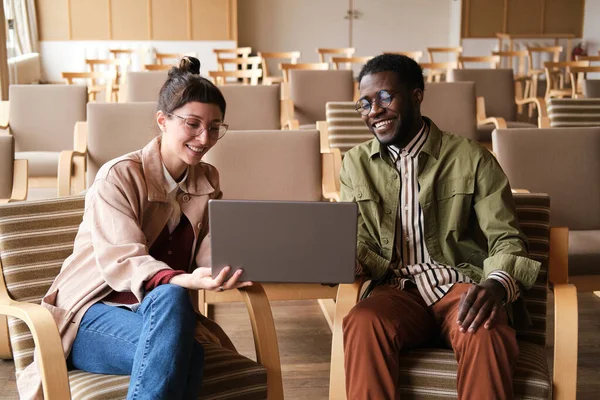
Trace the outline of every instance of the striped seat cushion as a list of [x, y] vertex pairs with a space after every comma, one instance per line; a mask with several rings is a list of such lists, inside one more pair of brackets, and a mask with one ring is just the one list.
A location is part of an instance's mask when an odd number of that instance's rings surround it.
[[342, 155], [349, 150], [359, 144], [366, 141], [371, 140], [373, 136], [355, 109], [355, 102], [326, 102], [326, 118], [328, 125], [328, 135], [331, 148], [339, 148]]
[[[39, 304], [56, 276], [59, 272], [64, 259], [72, 253], [74, 239], [82, 219], [84, 206], [84, 196], [62, 198], [0, 205], [0, 258], [2, 269], [8, 292], [14, 300]], [[266, 399], [266, 370], [259, 364], [242, 356], [209, 343], [203, 343], [205, 350], [205, 367], [201, 399]], [[73, 399], [117, 399], [126, 397], [129, 377], [92, 374], [81, 371], [69, 371]], [[32, 336], [26, 325], [20, 320], [9, 317], [8, 322], [16, 373], [18, 374], [33, 361], [34, 345]]]
[[[399, 388], [402, 399], [457, 399], [457, 383], [456, 379], [457, 365], [453, 351], [442, 349], [418, 349], [407, 352], [400, 358], [401, 372]], [[520, 356], [514, 372], [514, 399], [542, 399], [546, 400], [550, 398], [551, 388], [545, 350], [542, 346], [526, 342], [519, 341]]]
[[551, 127], [579, 127], [600, 126], [600, 99], [589, 98], [581, 99], [573, 99], [569, 98], [563, 99], [553, 98], [548, 100], [547, 107], [548, 115], [551, 122]]
[[[549, 245], [549, 222], [550, 200], [548, 195], [532, 194], [514, 194], [520, 226], [528, 238], [530, 249], [530, 257], [543, 263], [534, 287], [521, 293], [532, 320], [532, 326], [526, 329], [517, 330], [517, 337], [519, 341], [520, 354], [514, 377], [514, 393], [516, 399], [549, 399], [551, 392], [551, 382], [547, 364], [545, 348], [546, 334], [547, 268]], [[456, 377], [457, 365], [453, 351], [444, 349], [416, 349], [408, 352], [401, 357], [401, 376], [400, 381], [402, 399], [434, 399], [457, 398]]]

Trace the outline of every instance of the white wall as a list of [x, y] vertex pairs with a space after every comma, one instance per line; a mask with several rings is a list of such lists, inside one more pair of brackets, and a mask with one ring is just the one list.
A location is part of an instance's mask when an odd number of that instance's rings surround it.
[[[349, 0], [243, 0], [238, 2], [238, 38], [240, 46], [252, 46], [255, 51], [283, 51], [298, 50], [302, 52], [302, 62], [317, 62], [316, 47], [347, 47], [350, 42], [349, 22], [344, 17], [349, 7]], [[383, 50], [398, 51], [424, 50], [429, 46], [436, 46], [440, 47], [457, 45], [460, 39], [460, 0], [353, 0], [354, 8], [361, 13], [359, 19], [353, 21], [352, 45], [357, 49], [356, 56], [379, 54]]]
[[208, 71], [217, 69], [216, 58], [212, 51], [213, 48], [235, 48], [235, 41], [40, 41], [40, 51], [42, 67], [42, 80], [46, 82], [62, 82], [61, 72], [73, 72], [86, 71], [85, 59], [109, 59], [109, 49], [134, 49], [140, 52], [133, 58], [130, 70], [135, 71], [141, 70], [143, 64], [154, 63], [154, 52], [169, 53], [195, 53], [200, 60], [202, 65], [201, 71], [204, 75]]
[[583, 37], [587, 47], [588, 55], [596, 55], [600, 49], [600, 0], [586, 0], [585, 3], [584, 22]]

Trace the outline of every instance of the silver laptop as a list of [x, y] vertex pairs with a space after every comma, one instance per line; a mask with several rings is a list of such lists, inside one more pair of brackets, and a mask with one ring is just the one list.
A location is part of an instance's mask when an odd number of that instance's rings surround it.
[[350, 203], [264, 201], [209, 200], [209, 220], [211, 236], [212, 266], [213, 278], [226, 266], [231, 266], [233, 271], [243, 267], [244, 272], [240, 279], [244, 281], [300, 283], [352, 283], [355, 278], [356, 245], [357, 237], [357, 204]]

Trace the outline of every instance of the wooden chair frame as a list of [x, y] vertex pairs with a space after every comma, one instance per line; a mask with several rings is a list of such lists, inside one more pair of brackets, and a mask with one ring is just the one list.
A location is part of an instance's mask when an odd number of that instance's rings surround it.
[[106, 93], [106, 102], [112, 102], [112, 97], [113, 89], [116, 85], [117, 75], [117, 70], [109, 71], [100, 72], [96, 71], [92, 72], [62, 72], [61, 75], [68, 85], [74, 84], [74, 80], [79, 79], [86, 79], [88, 86], [88, 101], [95, 101], [99, 91], [96, 89], [101, 86], [96, 84], [96, 80], [104, 80], [107, 82], [104, 86]]
[[[544, 68], [547, 82], [546, 83], [546, 88], [545, 99], [547, 100], [554, 97], [560, 98], [565, 97], [571, 97], [577, 94], [577, 87], [570, 89], [565, 87], [564, 75], [570, 76], [570, 70], [574, 67], [585, 67], [589, 66], [589, 61], [568, 61], [566, 62], [544, 62]], [[564, 69], [564, 74], [562, 71]]]
[[[172, 59], [176, 60], [176, 63], [183, 57], [186, 55], [182, 53], [160, 53], [156, 52], [155, 54], [156, 62], [157, 65], [165, 65], [165, 61], [166, 60]], [[172, 65], [170, 64], [166, 64], [167, 65]]]
[[263, 74], [262, 69], [251, 69], [247, 70], [223, 71], [209, 71], [208, 74], [213, 80], [216, 85], [226, 85], [226, 78], [232, 78], [245, 79], [244, 85], [248, 85], [248, 79], [250, 85], [258, 85], [259, 78], [261, 78]]
[[304, 70], [329, 70], [329, 63], [298, 63], [294, 64], [288, 63], [280, 63], [279, 68], [283, 74], [283, 82], [288, 84], [289, 80], [289, 70], [293, 69]]
[[458, 62], [437, 62], [435, 63], [420, 63], [423, 70], [429, 70], [426, 76], [426, 80], [428, 83], [435, 82], [441, 82], [449, 74], [450, 70], [458, 68]]
[[[41, 305], [12, 300], [7, 290], [0, 261], [0, 309], [0, 315], [15, 317], [25, 322], [32, 334], [36, 349], [36, 360], [42, 380], [44, 399], [49, 400], [62, 400], [71, 398], [66, 362], [57, 326], [50, 312]], [[237, 290], [234, 295], [245, 303], [250, 318], [254, 339], [257, 362], [267, 370], [267, 387], [269, 399], [283, 399], [283, 390], [280, 360], [276, 332], [269, 301], [261, 284], [255, 283], [253, 286]], [[3, 337], [6, 327], [5, 320], [0, 319], [0, 344], [5, 345], [7, 336]], [[221, 302], [220, 293], [211, 292], [206, 301], [217, 303]], [[197, 304], [198, 292], [191, 292], [193, 303]], [[223, 292], [223, 297], [227, 297], [231, 293]]]
[[158, 64], [144, 64], [143, 66], [143, 70], [148, 71], [167, 71], [171, 69], [174, 65]]
[[351, 64], [364, 64], [375, 57], [373, 56], [364, 56], [362, 57], [332, 57], [331, 60], [334, 70], [342, 69], [341, 66], [351, 67]]
[[386, 51], [382, 53], [384, 54], [388, 54], [403, 55], [408, 57], [411, 58], [417, 62], [423, 57], [423, 52], [421, 51]]
[[348, 57], [352, 57], [356, 51], [356, 49], [351, 47], [346, 48], [317, 48], [316, 50], [318, 54], [320, 64], [321, 63], [326, 63], [326, 55], [330, 55], [335, 56], [335, 55]]
[[[554, 311], [555, 315], [554, 330], [553, 391], [553, 399], [560, 400], [570, 400], [576, 398], [578, 333], [577, 290], [574, 285], [568, 283], [568, 228], [552, 228], [550, 230], [549, 263], [548, 267], [549, 281], [554, 293]], [[329, 400], [346, 400], [343, 338], [342, 323], [344, 318], [357, 303], [361, 289], [366, 280], [364, 277], [359, 277], [354, 284], [339, 284], [338, 294], [335, 305], [335, 312], [332, 345]]]
[[[246, 70], [250, 69], [254, 70], [261, 69], [262, 63], [262, 57], [255, 56], [251, 57], [231, 58], [217, 58], [218, 71], [225, 71], [227, 65], [233, 65], [235, 70]], [[248, 84], [248, 78], [244, 77], [242, 80], [244, 84]]]
[[463, 48], [460, 46], [456, 47], [429, 47], [427, 48], [428, 58], [430, 63], [435, 63], [434, 57], [434, 53], [446, 53], [455, 54], [457, 58], [462, 54]]
[[461, 70], [465, 68], [465, 63], [485, 63], [489, 64], [491, 69], [498, 69], [500, 62], [500, 57], [492, 55], [493, 56], [458, 56], [458, 66]]
[[[525, 95], [525, 97], [536, 97], [538, 90], [538, 82], [541, 76], [545, 73], [545, 69], [542, 67], [537, 69], [534, 65], [535, 54], [552, 54], [552, 62], [559, 62], [561, 54], [563, 50], [563, 46], [547, 46], [545, 47], [527, 47], [528, 59], [528, 76], [531, 82], [529, 86], [529, 91]], [[532, 109], [530, 106], [529, 114], [530, 118], [532, 114]]]
[[[112, 58], [110, 59], [86, 59], [85, 62], [90, 72], [96, 71], [95, 66], [104, 66], [111, 67], [111, 74], [113, 70], [115, 74], [115, 81], [111, 88], [111, 101], [118, 102], [118, 92], [121, 84], [126, 82], [126, 80], [128, 69], [131, 63], [131, 59], [124, 59]], [[96, 88], [100, 90], [100, 87]]]
[[[532, 105], [538, 109], [538, 128], [546, 128], [550, 127], [550, 120], [547, 114], [547, 109], [545, 100], [541, 97], [534, 97], [522, 99], [515, 97], [515, 106]], [[487, 116], [485, 106], [485, 98], [479, 95], [477, 98], [477, 125], [494, 124], [496, 129], [505, 129], [507, 126], [505, 119], [500, 117], [491, 117]]]
[[[572, 91], [571, 96], [573, 98], [580, 98], [584, 97], [583, 90], [583, 81], [585, 80], [588, 73], [600, 73], [600, 66], [574, 66], [569, 68], [569, 73]], [[583, 62], [589, 62], [588, 60]]]
[[239, 48], [219, 49], [213, 49], [213, 53], [218, 57], [216, 58], [221, 58], [222, 55], [227, 54], [235, 56], [236, 58], [243, 57], [249, 57], [252, 52], [252, 48], [250, 47], [237, 47]]
[[[28, 189], [28, 160], [24, 159], [15, 159], [13, 162], [13, 172], [12, 189], [10, 198], [6, 199], [0, 199], [0, 204], [2, 204], [19, 201], [24, 201], [27, 199]], [[3, 352], [0, 349], [0, 358], [3, 358], [2, 355]]]
[[263, 80], [263, 84], [283, 83], [283, 76], [274, 76], [270, 75], [267, 61], [271, 59], [277, 59], [288, 60], [287, 64], [288, 63], [292, 64], [296, 64], [301, 56], [301, 51], [292, 51], [288, 52], [258, 52], [257, 55], [262, 58]]

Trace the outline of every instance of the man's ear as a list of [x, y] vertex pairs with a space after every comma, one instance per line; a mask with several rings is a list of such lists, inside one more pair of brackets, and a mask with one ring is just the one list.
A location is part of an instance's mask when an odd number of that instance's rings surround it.
[[423, 100], [423, 94], [424, 96], [423, 90], [417, 88], [413, 90], [413, 98], [414, 102], [418, 105], [422, 105], [421, 104]]

